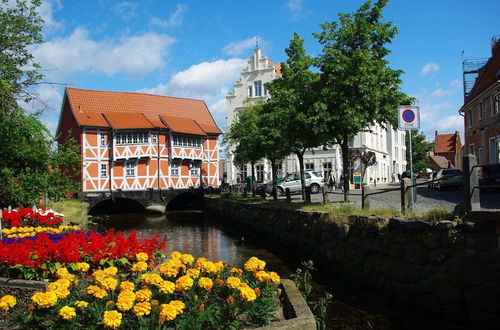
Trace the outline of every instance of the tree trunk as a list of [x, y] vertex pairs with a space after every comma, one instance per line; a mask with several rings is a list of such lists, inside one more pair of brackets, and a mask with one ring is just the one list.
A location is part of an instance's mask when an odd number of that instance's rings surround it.
[[273, 200], [277, 201], [277, 182], [276, 165], [276, 161], [273, 159], [271, 159], [272, 174], [272, 178], [273, 190], [272, 189], [273, 195]]
[[344, 182], [343, 180], [344, 198], [344, 202], [350, 202], [349, 189], [350, 185], [349, 170], [349, 166], [350, 164], [348, 156], [349, 152], [348, 142], [347, 139], [344, 139], [341, 144], [342, 155], [343, 169], [343, 174]]
[[252, 178], [251, 183], [251, 187], [252, 197], [255, 197], [255, 161], [252, 161], [251, 164], [251, 174]]
[[304, 173], [304, 157], [305, 149], [300, 150], [302, 151], [297, 151], [296, 154], [298, 158], [299, 162], [299, 166], [300, 172], [299, 171], [301, 183], [302, 198], [305, 202], [305, 186], [306, 188]]

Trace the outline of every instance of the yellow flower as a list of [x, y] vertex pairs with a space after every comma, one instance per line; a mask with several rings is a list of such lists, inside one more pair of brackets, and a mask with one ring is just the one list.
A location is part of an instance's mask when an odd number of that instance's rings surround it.
[[57, 302], [57, 295], [53, 292], [47, 292], [43, 293], [38, 291], [33, 294], [31, 298], [32, 302], [42, 308], [48, 308], [54, 306]]
[[63, 299], [67, 298], [70, 294], [70, 291], [68, 289], [61, 287], [54, 291], [53, 291], [56, 295], [58, 299]]
[[256, 298], [256, 294], [254, 290], [252, 288], [248, 287], [240, 287], [239, 289], [240, 293], [240, 297], [244, 300], [248, 302], [254, 301]]
[[210, 292], [213, 286], [213, 282], [210, 278], [206, 277], [201, 277], [198, 282], [198, 285], [203, 288], [207, 291]]
[[133, 306], [134, 302], [136, 298], [136, 294], [135, 293], [131, 291], [126, 290], [121, 292], [118, 296], [116, 305], [119, 310], [122, 311], [126, 311], [130, 310]]
[[56, 291], [59, 289], [68, 289], [71, 284], [71, 283], [69, 280], [65, 279], [60, 279], [56, 281], [51, 283], [47, 286], [47, 291]]
[[136, 292], [136, 296], [135, 300], [139, 302], [149, 301], [151, 299], [152, 295], [152, 294], [151, 290], [147, 289], [141, 289]]
[[210, 261], [206, 261], [201, 265], [201, 269], [208, 273], [215, 274], [218, 272], [217, 269], [216, 265], [212, 262]]
[[132, 271], [135, 272], [143, 272], [147, 270], [147, 263], [143, 261], [140, 261], [132, 265]]
[[159, 274], [160, 274], [163, 276], [171, 277], [175, 277], [178, 275], [179, 269], [179, 268], [175, 266], [171, 263], [170, 262], [166, 262], [161, 264], [158, 270]]
[[111, 277], [107, 277], [98, 281], [102, 288], [106, 290], [111, 291], [115, 290], [118, 284], [118, 282], [115, 278]]
[[182, 255], [181, 253], [177, 251], [174, 251], [170, 254], [170, 258], [173, 259], [180, 259]]
[[10, 295], [6, 295], [1, 298], [0, 299], [0, 310], [6, 311], [15, 306], [17, 302], [16, 298], [14, 296]]
[[107, 295], [107, 291], [97, 286], [92, 285], [88, 287], [86, 291], [88, 294], [92, 295], [97, 298], [103, 298]]
[[162, 325], [164, 322], [174, 320], [178, 314], [178, 313], [175, 307], [170, 304], [162, 304], [160, 307], [159, 320]]
[[148, 255], [146, 253], [142, 252], [136, 254], [136, 260], [139, 261], [148, 261]]
[[269, 275], [270, 280], [275, 283], [279, 283], [280, 281], [280, 276], [275, 272], [270, 272]]
[[251, 257], [244, 265], [244, 269], [251, 272], [255, 271], [264, 270], [266, 263], [263, 261], [255, 257]]
[[76, 301], [74, 304], [74, 306], [81, 308], [85, 308], [88, 307], [88, 302], [82, 301]]
[[231, 288], [235, 289], [239, 287], [241, 282], [239, 278], [230, 276], [226, 280], [227, 286]]
[[90, 266], [88, 263], [82, 262], [80, 262], [76, 264], [77, 269], [81, 272], [87, 272], [89, 270]]
[[186, 306], [185, 305], [182, 301], [176, 300], [174, 300], [169, 303], [169, 304], [173, 306], [176, 310], [178, 313], [178, 314], [182, 313]]
[[56, 271], [56, 275], [59, 279], [62, 275], [66, 275], [69, 274], [69, 273], [66, 267], [62, 267], [60, 268]]
[[187, 275], [193, 278], [198, 278], [200, 275], [200, 270], [195, 268], [190, 268], [192, 269], [187, 269], [186, 274]]
[[126, 290], [133, 291], [135, 287], [135, 284], [132, 282], [128, 281], [125, 281], [120, 284], [120, 290], [122, 291]]
[[104, 272], [105, 273], [112, 276], [117, 274], [118, 269], [117, 268], [117, 267], [112, 266], [110, 267], [109, 267], [103, 270]]
[[254, 277], [257, 281], [261, 282], [266, 281], [269, 277], [268, 273], [264, 271], [257, 271], [256, 273], [255, 271]]
[[153, 285], [158, 286], [162, 284], [163, 280], [161, 276], [158, 274], [155, 273], [151, 274], [143, 274], [140, 279], [142, 283], [144, 283], [148, 285]]
[[231, 268], [230, 271], [231, 274], [236, 274], [234, 275], [241, 276], [243, 274], [243, 270], [238, 268]]
[[175, 289], [175, 285], [173, 282], [169, 281], [163, 281], [161, 285], [159, 287], [159, 291], [166, 294], [171, 294], [173, 293]]
[[136, 316], [140, 316], [149, 315], [151, 311], [151, 304], [148, 302], [143, 302], [136, 304], [133, 308], [133, 312]]
[[197, 259], [195, 264], [195, 268], [200, 269], [202, 269], [203, 264], [208, 260], [204, 257], [201, 257]]
[[219, 261], [215, 263], [214, 264], [214, 268], [215, 266], [216, 273], [218, 273], [222, 272], [226, 264], [224, 261]]
[[104, 325], [109, 328], [115, 329], [119, 327], [121, 325], [122, 315], [121, 313], [115, 310], [111, 310], [113, 311], [106, 311], [104, 312], [103, 321]]
[[194, 257], [192, 255], [188, 254], [182, 254], [180, 258], [183, 264], [187, 265], [191, 265], [194, 261]]
[[65, 306], [59, 310], [59, 316], [65, 320], [71, 320], [76, 314], [75, 310], [73, 307]]
[[193, 279], [190, 277], [186, 275], [178, 278], [175, 284], [175, 286], [176, 290], [181, 291], [186, 291], [190, 289], [192, 287], [193, 283]]
[[95, 280], [99, 280], [110, 276], [111, 275], [107, 273], [103, 270], [95, 270], [92, 274], [92, 275]]

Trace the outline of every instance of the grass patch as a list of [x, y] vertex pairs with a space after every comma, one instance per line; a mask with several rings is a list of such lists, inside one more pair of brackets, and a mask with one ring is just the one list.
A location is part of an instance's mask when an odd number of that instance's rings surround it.
[[423, 219], [431, 220], [432, 221], [453, 220], [454, 220], [453, 215], [449, 212], [443, 209], [434, 209], [424, 213], [421, 217]]
[[76, 199], [63, 199], [62, 201], [51, 203], [50, 208], [57, 212], [64, 214], [65, 223], [73, 222], [83, 227], [87, 225], [87, 204], [83, 203]]

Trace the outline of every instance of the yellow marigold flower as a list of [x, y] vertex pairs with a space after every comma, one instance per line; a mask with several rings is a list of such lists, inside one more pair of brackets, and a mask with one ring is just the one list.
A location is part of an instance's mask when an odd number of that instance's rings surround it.
[[135, 287], [135, 284], [133, 282], [127, 281], [123, 281], [120, 285], [120, 291], [129, 290], [129, 291], [133, 291]]
[[15, 306], [17, 302], [16, 298], [14, 296], [10, 295], [6, 295], [1, 298], [0, 299], [0, 310], [6, 311]]
[[248, 287], [240, 287], [239, 289], [240, 293], [240, 297], [245, 301], [250, 302], [255, 300], [256, 299], [256, 295], [254, 290], [252, 288]]
[[136, 254], [136, 260], [139, 261], [148, 261], [148, 257], [147, 253], [141, 252]]
[[275, 272], [270, 272], [269, 275], [270, 280], [275, 283], [279, 283], [280, 281], [280, 276]]
[[250, 272], [261, 270], [264, 270], [266, 263], [263, 261], [255, 257], [251, 257], [244, 265], [244, 269]]
[[241, 276], [243, 274], [243, 270], [238, 268], [231, 268], [230, 271], [231, 274], [236, 274], [234, 275]]
[[69, 274], [68, 269], [66, 267], [62, 267], [58, 269], [57, 268], [56, 275], [59, 279], [62, 275], [66, 275]]
[[257, 281], [261, 282], [266, 281], [269, 277], [268, 273], [264, 271], [258, 271], [254, 273], [254, 277]]
[[204, 257], [201, 257], [197, 259], [195, 264], [195, 268], [200, 269], [202, 269], [203, 264], [208, 260]]
[[66, 289], [71, 285], [71, 282], [69, 280], [65, 279], [60, 279], [56, 281], [51, 283], [47, 286], [47, 291], [56, 291], [61, 288]]
[[162, 276], [171, 277], [176, 277], [178, 274], [179, 270], [177, 267], [173, 267], [170, 263], [165, 263], [161, 264], [158, 270], [158, 271]]
[[218, 272], [217, 269], [216, 265], [212, 262], [210, 261], [206, 261], [206, 262], [202, 264], [201, 269], [208, 273], [212, 274], [216, 274]]
[[61, 274], [60, 279], [64, 279], [69, 281], [70, 283], [77, 284], [78, 282], [78, 280], [75, 275], [71, 274], [72, 273], [68, 273], [63, 275], [62, 276]]
[[87, 272], [89, 270], [90, 266], [88, 263], [82, 262], [80, 262], [76, 264], [77, 269], [81, 272]]
[[181, 253], [177, 251], [174, 251], [170, 254], [170, 258], [173, 259], [180, 259], [182, 255]]
[[116, 275], [118, 270], [117, 267], [111, 266], [103, 270], [104, 272], [105, 273], [112, 276]]
[[46, 293], [39, 292], [35, 292], [32, 296], [31, 298], [32, 302], [42, 308], [48, 308], [54, 306], [57, 302], [57, 295], [53, 292], [44, 292]]
[[194, 261], [195, 260], [193, 256], [190, 254], [182, 254], [180, 258], [183, 264], [187, 265], [191, 265]]
[[87, 293], [97, 298], [103, 298], [107, 295], [107, 291], [97, 286], [92, 285], [87, 288]]
[[75, 310], [73, 307], [65, 306], [59, 310], [58, 314], [62, 319], [67, 320], [71, 320], [76, 314]]
[[159, 287], [159, 291], [166, 294], [171, 294], [173, 293], [175, 289], [175, 285], [173, 282], [169, 281], [163, 281], [161, 285]]
[[84, 308], [88, 307], [88, 302], [84, 301], [79, 300], [81, 301], [77, 301], [74, 303], [74, 307], [75, 306], [79, 308]]
[[152, 294], [151, 290], [147, 289], [141, 289], [136, 292], [136, 298], [135, 300], [139, 302], [143, 302], [151, 300]]
[[175, 319], [178, 314], [178, 313], [175, 307], [170, 304], [162, 304], [160, 307], [159, 319], [160, 323], [161, 324]]
[[107, 277], [98, 281], [102, 288], [106, 290], [111, 291], [115, 290], [118, 284], [118, 282], [115, 278], [111, 277]]
[[174, 300], [169, 303], [169, 304], [173, 306], [176, 310], [178, 313], [178, 314], [182, 313], [186, 306], [185, 305], [182, 301], [176, 300]]
[[135, 272], [143, 272], [147, 270], [147, 263], [143, 261], [140, 261], [132, 265], [132, 271]]
[[148, 302], [143, 302], [136, 304], [133, 308], [133, 312], [136, 316], [140, 316], [149, 315], [151, 311], [151, 304]]
[[218, 273], [219, 273], [223, 271], [225, 267], [226, 263], [223, 261], [219, 261], [215, 263], [214, 262], [214, 266], [217, 274]]
[[241, 283], [240, 279], [236, 277], [232, 277], [232, 276], [226, 279], [227, 286], [231, 288], [235, 289], [239, 287]]
[[95, 270], [92, 274], [92, 276], [95, 280], [99, 280], [110, 276], [111, 275], [107, 273], [103, 270]]
[[103, 323], [106, 327], [114, 329], [118, 328], [121, 325], [122, 315], [121, 313], [115, 310], [111, 310], [113, 311], [105, 311], [104, 314], [103, 319]]
[[162, 277], [158, 274], [156, 273], [152, 273], [154, 274], [143, 274], [140, 279], [142, 283], [144, 283], [148, 285], [153, 285], [157, 286], [161, 285], [163, 281]]
[[190, 289], [192, 287], [193, 283], [193, 279], [190, 277], [186, 275], [178, 278], [175, 284], [175, 286], [176, 290], [181, 291], [186, 291]]
[[190, 268], [192, 269], [187, 269], [186, 271], [186, 275], [187, 275], [193, 278], [198, 278], [200, 275], [200, 270], [195, 268]]
[[203, 288], [207, 291], [209, 292], [211, 291], [213, 286], [213, 282], [210, 278], [206, 277], [201, 277], [198, 282], [198, 285]]
[[129, 299], [125, 298], [122, 299], [118, 298], [116, 303], [117, 309], [124, 312], [129, 310], [133, 307], [134, 303], [134, 300]]
[[70, 291], [68, 289], [61, 287], [54, 291], [53, 291], [56, 295], [58, 299], [63, 299], [67, 298], [70, 294]]

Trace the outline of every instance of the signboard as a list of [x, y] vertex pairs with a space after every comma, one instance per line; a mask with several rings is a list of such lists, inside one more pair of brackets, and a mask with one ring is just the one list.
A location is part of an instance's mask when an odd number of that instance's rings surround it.
[[353, 173], [353, 180], [355, 184], [357, 183], [361, 183], [361, 173], [357, 172]]
[[399, 129], [406, 130], [420, 130], [420, 112], [418, 106], [398, 106], [398, 115]]

